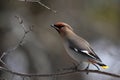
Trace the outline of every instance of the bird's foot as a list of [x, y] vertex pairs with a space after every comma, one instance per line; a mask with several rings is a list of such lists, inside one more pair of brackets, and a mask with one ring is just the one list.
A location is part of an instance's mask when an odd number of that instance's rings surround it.
[[88, 68], [89, 70], [89, 66], [90, 64], [88, 62], [88, 66], [84, 69], [88, 71], [86, 73], [88, 76], [89, 73]]

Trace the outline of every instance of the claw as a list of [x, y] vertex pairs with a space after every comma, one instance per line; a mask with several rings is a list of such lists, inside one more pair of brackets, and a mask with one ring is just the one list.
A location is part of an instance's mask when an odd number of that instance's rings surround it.
[[[88, 63], [88, 66], [84, 69], [86, 70], [90, 69], [89, 68], [90, 63]], [[88, 75], [89, 72], [87, 70], [86, 74]]]

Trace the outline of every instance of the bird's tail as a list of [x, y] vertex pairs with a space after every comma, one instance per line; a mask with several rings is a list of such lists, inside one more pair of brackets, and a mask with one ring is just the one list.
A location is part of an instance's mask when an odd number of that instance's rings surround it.
[[102, 63], [97, 63], [101, 68], [106, 69], [110, 67]]

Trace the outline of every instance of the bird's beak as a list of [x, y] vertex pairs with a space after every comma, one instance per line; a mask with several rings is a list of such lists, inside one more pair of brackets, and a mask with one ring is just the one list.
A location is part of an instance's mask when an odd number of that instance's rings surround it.
[[54, 28], [55, 27], [54, 24], [49, 25]]
[[59, 29], [60, 28], [58, 28], [53, 24], [49, 25], [54, 28], [59, 32], [60, 32]]

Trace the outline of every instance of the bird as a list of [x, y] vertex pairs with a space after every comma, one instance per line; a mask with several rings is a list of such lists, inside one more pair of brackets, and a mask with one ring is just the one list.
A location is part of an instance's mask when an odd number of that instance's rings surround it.
[[89, 69], [89, 65], [92, 64], [96, 67], [97, 67], [98, 71], [99, 70], [101, 69], [97, 66], [99, 66], [103, 69], [105, 69], [109, 68], [107, 65], [102, 62], [102, 61], [95, 52], [89, 43], [84, 39], [76, 34], [73, 29], [70, 25], [64, 22], [57, 22], [54, 24], [49, 25], [54, 28], [60, 35], [63, 41], [64, 46], [66, 51], [73, 60], [75, 60], [77, 63], [84, 62], [88, 63], [88, 65], [85, 69], [89, 70], [87, 69]]

